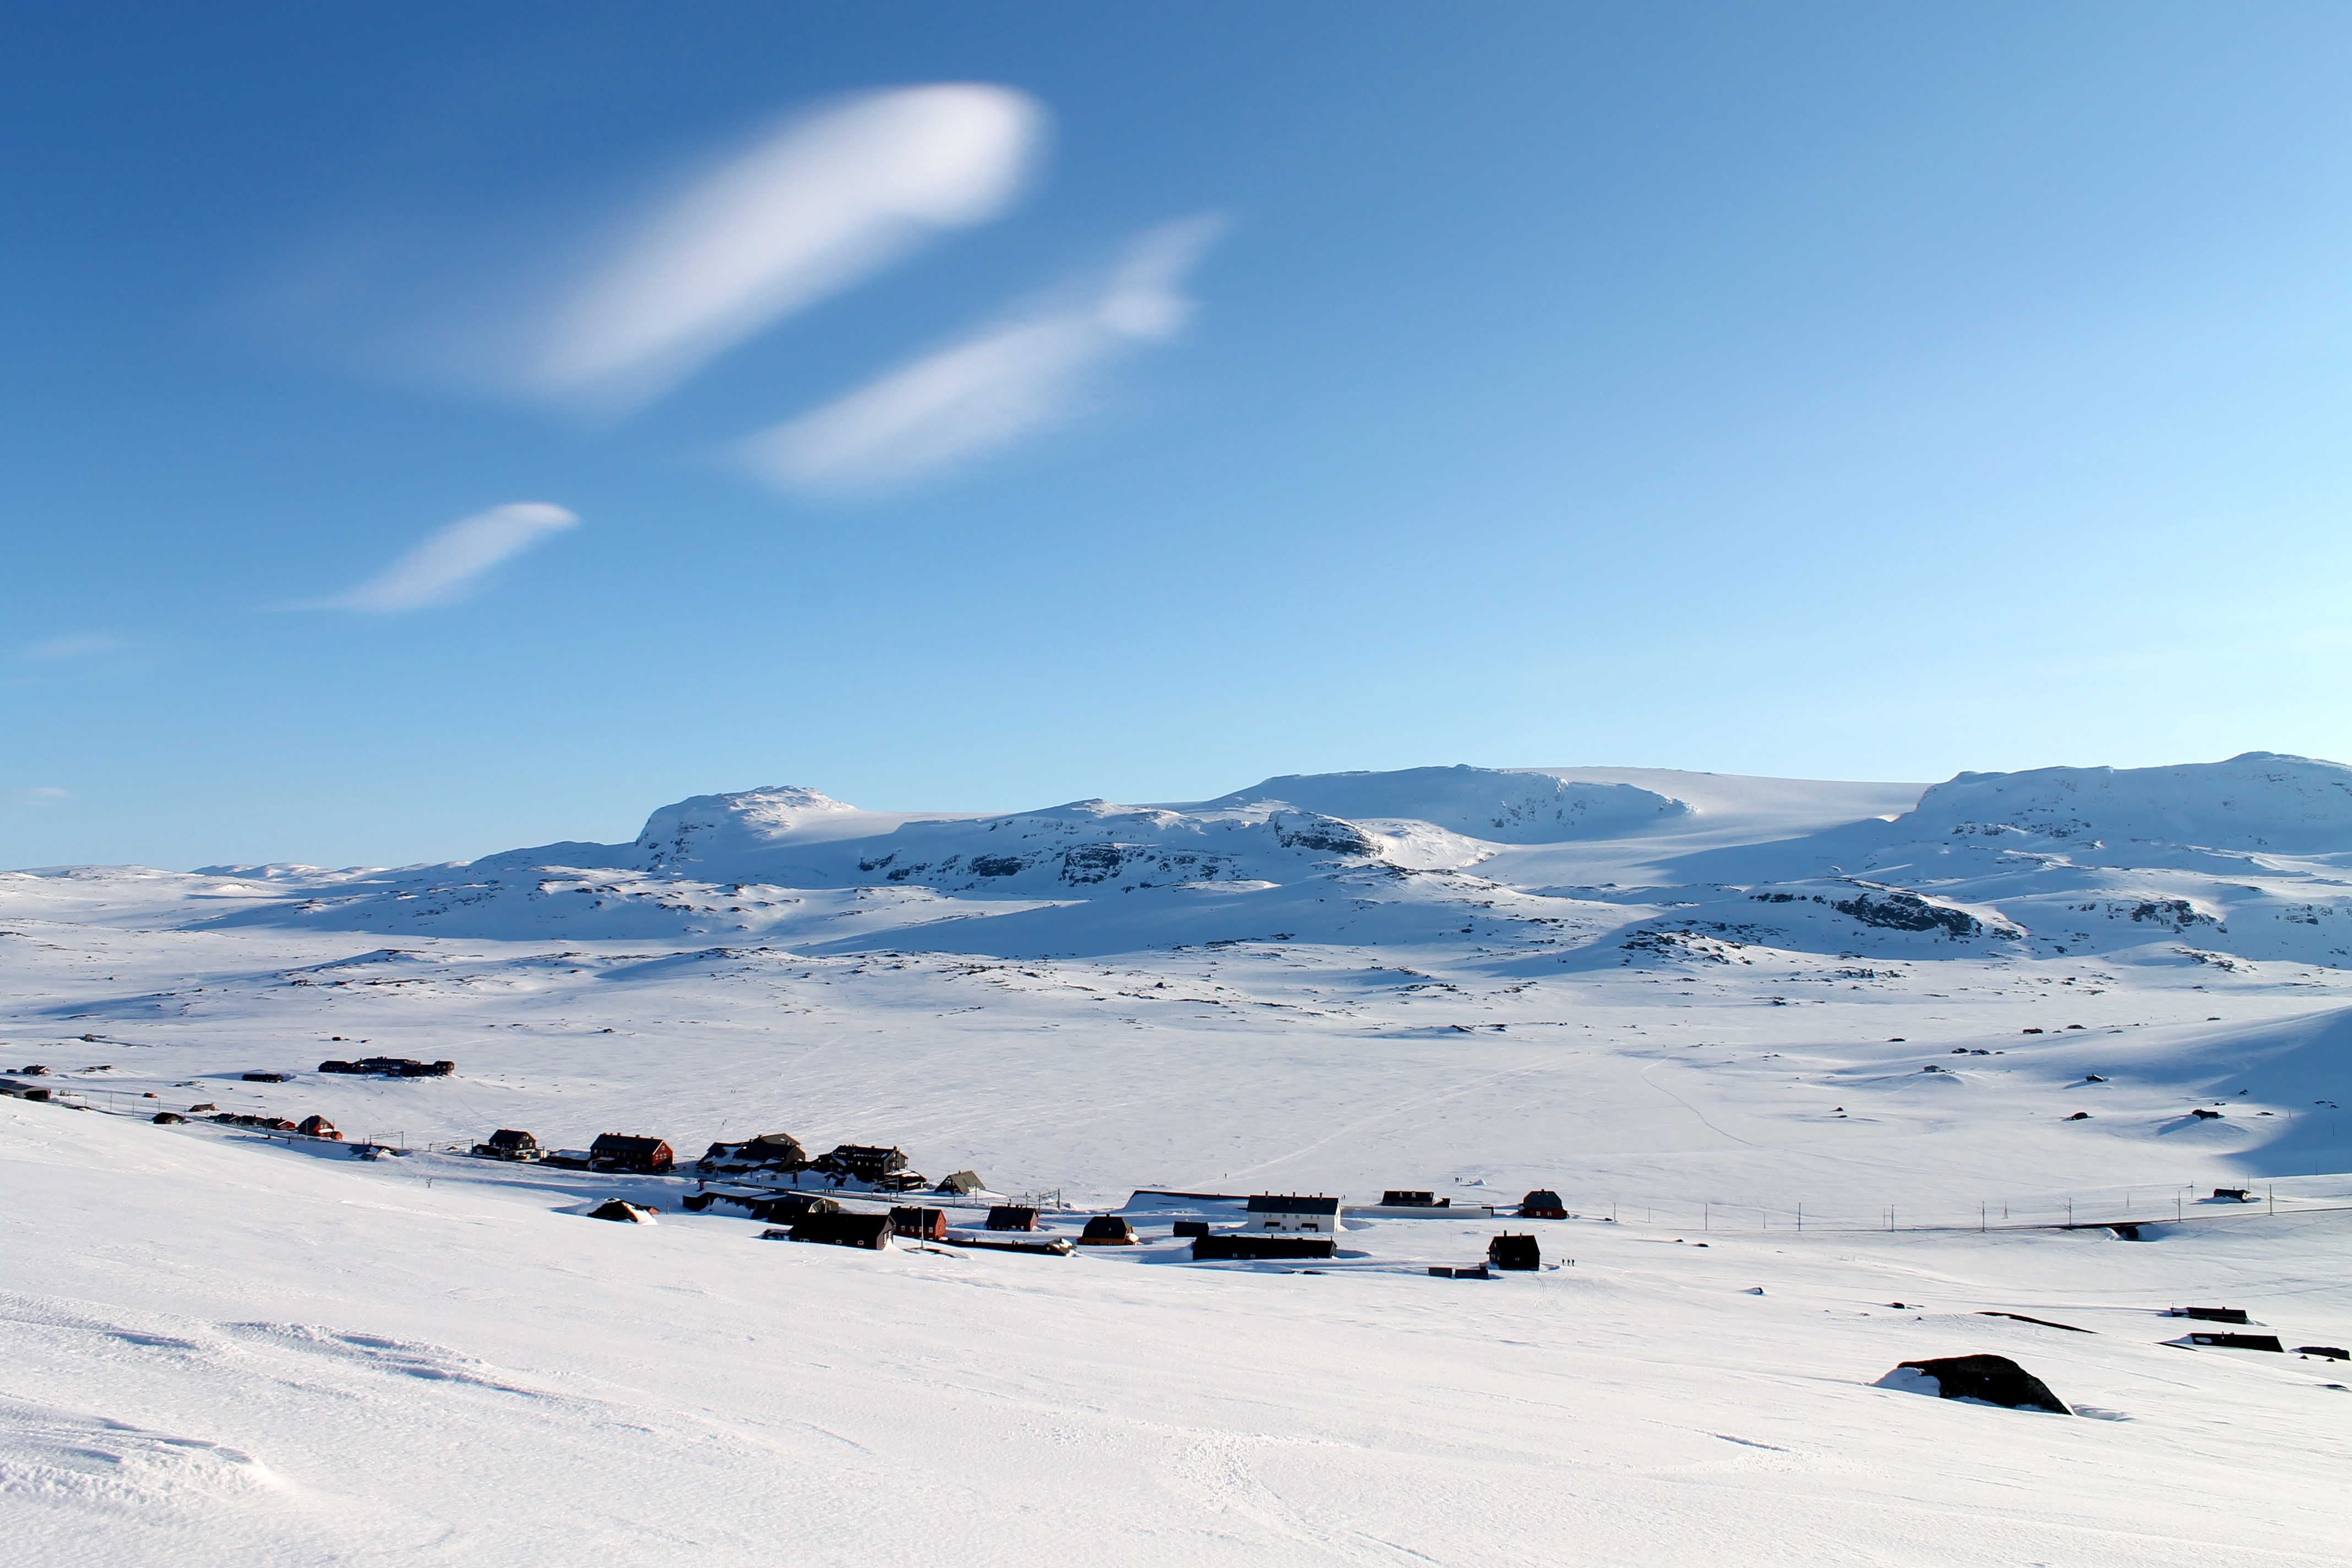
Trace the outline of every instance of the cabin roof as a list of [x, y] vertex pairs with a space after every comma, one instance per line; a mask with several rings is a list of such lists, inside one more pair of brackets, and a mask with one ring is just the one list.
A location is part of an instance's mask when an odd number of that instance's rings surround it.
[[1253, 1214], [1302, 1214], [1338, 1216], [1342, 1201], [1338, 1197], [1259, 1194], [1247, 1198], [1246, 1212]]

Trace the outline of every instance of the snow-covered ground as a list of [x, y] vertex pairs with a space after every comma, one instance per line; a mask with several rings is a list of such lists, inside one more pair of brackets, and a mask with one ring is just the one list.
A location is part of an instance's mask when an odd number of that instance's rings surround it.
[[[2352, 1547], [2337, 1502], [2352, 1379], [2344, 1362], [2176, 1346], [2175, 1304], [2242, 1305], [2293, 1345], [2352, 1340], [2352, 1183], [2336, 1116], [2352, 1049], [2352, 768], [2261, 753], [2184, 768], [1967, 775], [1932, 789], [1602, 769], [1437, 769], [1278, 779], [1211, 801], [1136, 807], [1093, 801], [1000, 817], [862, 813], [801, 787], [701, 797], [657, 811], [632, 845], [557, 844], [440, 868], [77, 868], [0, 875], [0, 1068], [42, 1064], [51, 1104], [0, 1098], [8, 1354], [0, 1381], [0, 1536], [30, 1562], [520, 1562], [584, 1550], [609, 1561], [1282, 1563], [2333, 1563]], [[450, 1154], [502, 1126], [573, 1148], [605, 1131], [664, 1135], [688, 1160], [718, 1138], [898, 1144], [931, 1177], [974, 1168], [1001, 1194], [1060, 1194], [1065, 1229], [1144, 1190], [1344, 1194], [1425, 1187], [1466, 1205], [1559, 1190], [1572, 1221], [1353, 1220], [1331, 1264], [1191, 1265], [1158, 1199], [1133, 1205], [1147, 1245], [1057, 1258], [778, 1246], [729, 1209], [680, 1213], [691, 1177], [614, 1179]], [[2091, 1420], [1970, 1406], [1871, 1385], [1899, 1361], [1975, 1351], [2013, 1355]], [[152, 1114], [198, 1106], [331, 1121], [396, 1157]], [[1433, 1279], [1502, 1229], [1532, 1229], [1558, 1268], [1481, 1282]], [[456, 1060], [446, 1079], [320, 1076], [320, 1060], [374, 1055]], [[612, 1193], [663, 1207], [656, 1226], [606, 1225], [567, 1212]]]

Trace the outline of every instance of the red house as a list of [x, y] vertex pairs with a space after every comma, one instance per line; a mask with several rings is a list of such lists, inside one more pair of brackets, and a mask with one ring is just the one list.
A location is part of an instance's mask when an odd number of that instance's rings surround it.
[[658, 1138], [606, 1133], [599, 1135], [590, 1147], [590, 1169], [609, 1173], [657, 1174], [670, 1173], [675, 1163], [673, 1152], [667, 1142]]

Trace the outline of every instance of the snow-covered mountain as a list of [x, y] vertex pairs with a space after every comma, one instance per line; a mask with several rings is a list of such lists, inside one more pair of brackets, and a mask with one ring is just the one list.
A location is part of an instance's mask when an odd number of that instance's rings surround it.
[[628, 845], [555, 844], [495, 854], [464, 866], [305, 876], [283, 868], [208, 868], [283, 889], [283, 897], [223, 916], [229, 921], [445, 934], [761, 938], [835, 952], [877, 944], [1001, 954], [1135, 951], [1265, 936], [1375, 943], [1465, 935], [1569, 963], [1617, 962], [1628, 952], [1655, 956], [1689, 935], [1814, 953], [1907, 952], [1939, 942], [2007, 942], [2044, 952], [2138, 952], [2168, 961], [2337, 963], [2352, 956], [2352, 770], [2335, 763], [2253, 752], [2224, 762], [2157, 769], [2049, 768], [2019, 773], [1967, 773], [1937, 786], [1813, 785], [1809, 814], [1801, 785], [1705, 775], [1580, 776], [1580, 771], [1451, 767], [1280, 777], [1202, 803], [1130, 806], [1097, 799], [996, 816], [869, 813], [798, 785], [698, 796], [657, 809]]
[[1284, 806], [1369, 824], [1400, 823], [1438, 828], [1469, 839], [1496, 844], [1547, 844], [1580, 839], [1636, 837], [1665, 819], [1691, 815], [1689, 803], [1633, 784], [1583, 780], [1537, 770], [1499, 770], [1460, 765], [1378, 772], [1276, 776], [1191, 809], [1244, 810]]

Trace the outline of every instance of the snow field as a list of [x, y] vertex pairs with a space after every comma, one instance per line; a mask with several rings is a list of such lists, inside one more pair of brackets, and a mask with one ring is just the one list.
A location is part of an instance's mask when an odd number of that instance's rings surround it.
[[[1708, 1249], [1629, 1226], [1535, 1225], [1576, 1247], [1574, 1268], [1488, 1281], [1129, 1267], [1129, 1258], [870, 1254], [759, 1242], [748, 1222], [666, 1214], [659, 1227], [610, 1226], [556, 1213], [526, 1188], [422, 1177], [405, 1163], [330, 1161], [19, 1102], [0, 1102], [0, 1154], [8, 1166], [12, 1421], [0, 1445], [14, 1541], [30, 1562], [105, 1549], [112, 1561], [542, 1561], [552, 1545], [623, 1561], [856, 1561], [890, 1551], [930, 1561], [1306, 1562], [2318, 1563], [2341, 1560], [2345, 1393], [2326, 1363], [2159, 1347], [2179, 1326], [2149, 1312], [2186, 1288], [2342, 1338], [2345, 1216], [2314, 1215], [2137, 1245], [2071, 1236], [1717, 1238]], [[2096, 1419], [2040, 1418], [1868, 1387], [1896, 1361], [1978, 1350], [2013, 1354]], [[2083, 1321], [2086, 1335], [1972, 1316], [1984, 1306]], [[1397, 1221], [1349, 1237], [1426, 1248], [1425, 1222]]]
[[[54, 1104], [1, 1098], [0, 1561], [122, 1563], [740, 1563], [2205, 1564], [2343, 1562], [2344, 1363], [2175, 1346], [2172, 1305], [2240, 1305], [2290, 1344], [2352, 1342], [2352, 1175], [2338, 1105], [2352, 1082], [2352, 769], [2256, 753], [2183, 769], [1967, 775], [1932, 790], [1614, 770], [1440, 769], [1284, 778], [1212, 802], [1142, 808], [1093, 801], [997, 817], [864, 813], [803, 788], [704, 796], [659, 810], [631, 845], [557, 844], [444, 868], [78, 868], [0, 875], [0, 1072], [40, 1062]], [[1424, 1187], [1469, 1205], [1556, 1189], [1579, 1220], [1351, 1219], [1330, 1264], [1192, 1266], [1150, 1203], [1134, 1209], [1148, 1245], [1049, 1258], [780, 1246], [727, 1209], [682, 1214], [691, 1178], [605, 1178], [428, 1153], [508, 1125], [573, 1148], [605, 1131], [664, 1135], [683, 1157], [759, 1132], [902, 1146], [931, 1178], [974, 1168], [1000, 1193], [1061, 1193], [1063, 1229], [1143, 1188], [1343, 1194]], [[2001, 1411], [1871, 1386], [1898, 1362], [1981, 1352], [2013, 1355], [2084, 1418]], [[419, 1152], [364, 1162], [343, 1146], [147, 1118], [199, 1105], [300, 1119]], [[1533, 1231], [1558, 1268], [1483, 1281], [1429, 1279], [1504, 1229]], [[370, 1055], [456, 1059], [450, 1079], [320, 1077], [319, 1060]], [[572, 1212], [609, 1195], [662, 1206], [657, 1226], [606, 1225]]]

